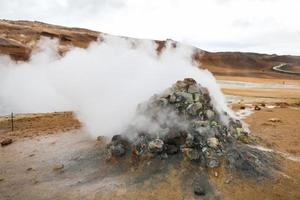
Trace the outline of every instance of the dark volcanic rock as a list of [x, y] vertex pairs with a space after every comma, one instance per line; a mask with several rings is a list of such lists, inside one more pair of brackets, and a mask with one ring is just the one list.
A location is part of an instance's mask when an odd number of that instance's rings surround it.
[[[247, 132], [243, 127], [242, 122], [224, 112], [216, 110], [215, 106], [212, 102], [208, 90], [197, 83], [192, 78], [187, 78], [182, 81], [178, 81], [171, 87], [160, 94], [154, 95], [146, 102], [139, 105], [137, 109], [136, 118], [121, 135], [117, 135], [113, 137], [111, 142], [108, 146], [108, 152], [110, 156], [119, 157], [124, 155], [128, 152], [132, 152], [136, 158], [152, 158], [156, 156], [159, 158], [168, 159], [175, 154], [181, 154], [193, 163], [197, 163], [206, 168], [219, 168], [223, 162], [230, 170], [241, 172], [246, 175], [256, 176], [264, 176], [268, 174], [272, 171], [272, 167], [271, 163], [272, 157], [256, 149], [248, 147], [249, 137]], [[130, 135], [130, 140], [124, 138]]]
[[6, 146], [12, 143], [14, 141], [10, 138], [7, 138], [1, 141], [1, 146]]

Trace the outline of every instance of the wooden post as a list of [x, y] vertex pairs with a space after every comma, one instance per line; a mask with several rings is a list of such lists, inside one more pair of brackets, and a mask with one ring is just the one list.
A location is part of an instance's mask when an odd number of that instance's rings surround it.
[[14, 127], [13, 122], [14, 124], [13, 119], [13, 111], [11, 114], [11, 131], [14, 131]]

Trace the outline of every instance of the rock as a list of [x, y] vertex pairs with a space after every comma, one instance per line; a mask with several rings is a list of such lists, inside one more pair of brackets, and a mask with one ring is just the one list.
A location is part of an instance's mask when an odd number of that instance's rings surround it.
[[193, 95], [189, 93], [185, 92], [177, 92], [175, 93], [176, 97], [176, 102], [182, 102], [184, 101], [188, 103], [189, 104], [193, 103], [194, 102], [193, 97]]
[[57, 164], [53, 167], [53, 171], [59, 171], [64, 169], [64, 165], [62, 164]]
[[215, 177], [218, 177], [218, 172], [215, 171], [214, 174]]
[[115, 145], [111, 145], [109, 148], [109, 151], [113, 157], [114, 156], [121, 157], [125, 155], [126, 153], [126, 149], [124, 145], [120, 143], [119, 143]]
[[158, 98], [160, 99], [156, 100], [156, 104], [159, 106], [163, 107], [168, 105], [168, 100], [164, 98]]
[[216, 168], [220, 166], [220, 164], [218, 160], [216, 159], [208, 159], [207, 163], [207, 167], [212, 168]]
[[277, 118], [272, 118], [268, 119], [269, 122], [273, 122], [276, 123], [281, 122], [281, 119]]
[[255, 105], [254, 110], [258, 111], [262, 109], [257, 105]]
[[213, 120], [215, 115], [215, 113], [211, 110], [207, 110], [206, 112], [206, 116], [208, 120]]
[[184, 78], [184, 82], [188, 85], [193, 85], [198, 83], [192, 78]]
[[231, 179], [227, 179], [226, 181], [225, 179], [225, 184], [230, 184], [232, 180]]
[[154, 153], [158, 153], [163, 151], [164, 142], [160, 139], [157, 139], [150, 141], [148, 145], [148, 148], [150, 152]]
[[192, 126], [192, 127], [196, 128], [203, 127], [207, 127], [209, 125], [209, 121], [198, 120], [194, 120], [191, 122]]
[[168, 143], [166, 146], [166, 153], [170, 155], [175, 154], [178, 152], [178, 148], [174, 145], [170, 145]]
[[200, 102], [201, 100], [201, 95], [197, 93], [196, 93], [193, 95], [194, 99], [193, 97], [194, 101], [195, 102]]
[[201, 91], [199, 85], [195, 84], [191, 85], [188, 87], [188, 93], [192, 93], [192, 94], [196, 93], [200, 93]]
[[188, 158], [190, 158], [188, 159], [192, 161], [196, 160], [199, 160], [201, 156], [200, 152], [198, 152], [198, 150], [191, 148], [185, 148], [181, 151], [183, 151], [185, 156]]
[[177, 81], [175, 85], [176, 89], [177, 90], [182, 91], [186, 91], [186, 90], [188, 86], [189, 85], [185, 82], [180, 80], [178, 81]]
[[95, 139], [98, 141], [104, 141], [105, 140], [104, 136], [99, 136]]
[[205, 189], [198, 184], [197, 183], [194, 187], [194, 194], [200, 196], [204, 196], [205, 194]]
[[189, 114], [194, 116], [198, 115], [198, 111], [202, 108], [202, 104], [199, 102], [191, 104], [186, 108], [188, 109], [186, 109]]
[[10, 138], [7, 138], [1, 141], [1, 146], [6, 146], [12, 143], [14, 141]]
[[190, 134], [188, 134], [186, 138], [186, 139], [185, 143], [186, 147], [192, 147], [194, 143], [194, 136]]
[[163, 153], [160, 155], [161, 159], [167, 159], [168, 157], [167, 153]]
[[111, 156], [117, 157], [121, 157], [125, 155], [127, 150], [128, 142], [127, 138], [126, 138], [121, 135], [114, 135], [111, 140], [111, 143], [107, 145], [108, 157], [108, 159], [112, 157]]
[[33, 169], [34, 168], [30, 167], [25, 170], [27, 171], [32, 171]]
[[217, 148], [219, 144], [219, 140], [217, 138], [213, 137], [212, 138], [208, 138], [207, 141], [208, 146], [212, 148]]
[[176, 98], [177, 98], [175, 94], [171, 94], [169, 100], [170, 103], [175, 103], [176, 102]]

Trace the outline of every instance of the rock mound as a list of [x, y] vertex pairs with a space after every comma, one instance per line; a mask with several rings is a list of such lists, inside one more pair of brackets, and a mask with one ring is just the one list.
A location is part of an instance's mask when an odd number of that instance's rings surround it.
[[253, 149], [248, 146], [249, 140], [248, 134], [243, 127], [241, 121], [230, 116], [225, 112], [217, 112], [212, 102], [208, 90], [197, 83], [194, 79], [187, 78], [182, 81], [178, 81], [171, 87], [160, 94], [154, 95], [146, 102], [139, 105], [137, 109], [137, 116], [122, 134], [114, 136], [111, 142], [107, 147], [108, 155], [108, 159], [119, 157], [129, 154], [136, 159], [141, 161], [147, 159], [157, 157], [165, 159], [175, 154], [180, 154], [185, 158], [193, 162], [198, 163], [208, 168], [217, 168], [223, 163], [229, 168], [235, 170], [244, 172], [248, 175], [265, 175], [269, 173], [271, 156], [257, 150]]

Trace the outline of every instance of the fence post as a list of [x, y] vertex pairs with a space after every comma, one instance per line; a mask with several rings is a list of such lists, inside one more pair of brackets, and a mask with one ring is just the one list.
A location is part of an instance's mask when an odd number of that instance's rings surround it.
[[14, 115], [12, 111], [11, 116], [11, 130], [13, 133], [14, 129]]

